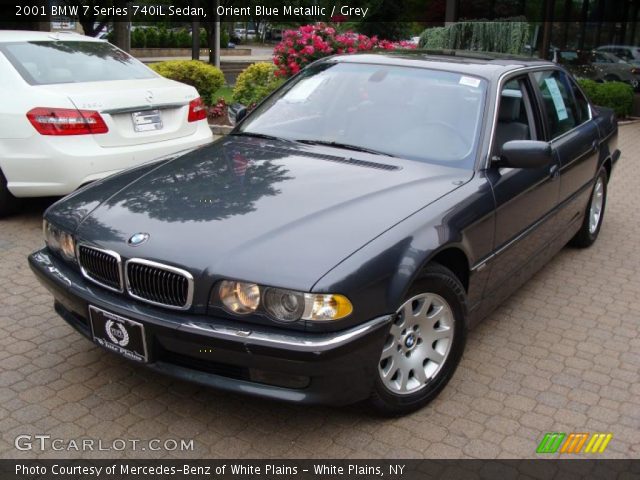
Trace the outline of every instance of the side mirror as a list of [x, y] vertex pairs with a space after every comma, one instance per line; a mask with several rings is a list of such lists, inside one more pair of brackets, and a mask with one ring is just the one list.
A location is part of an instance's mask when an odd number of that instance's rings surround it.
[[552, 159], [552, 151], [549, 143], [541, 141], [525, 140], [513, 140], [505, 143], [502, 148], [500, 158], [498, 162], [498, 167], [523, 168], [539, 168], [548, 165]]
[[228, 117], [229, 121], [232, 125], [236, 125], [238, 123], [247, 115], [248, 111], [247, 107], [245, 105], [238, 103], [234, 103], [228, 106]]

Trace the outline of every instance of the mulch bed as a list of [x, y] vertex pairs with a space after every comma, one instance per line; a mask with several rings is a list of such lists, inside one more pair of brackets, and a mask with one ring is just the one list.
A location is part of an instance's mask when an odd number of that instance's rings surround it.
[[208, 116], [208, 121], [210, 125], [217, 125], [230, 126], [231, 124], [229, 123], [227, 111], [227, 107], [226, 104], [221, 115], [217, 116], [212, 115], [211, 112], [212, 109], [210, 108]]

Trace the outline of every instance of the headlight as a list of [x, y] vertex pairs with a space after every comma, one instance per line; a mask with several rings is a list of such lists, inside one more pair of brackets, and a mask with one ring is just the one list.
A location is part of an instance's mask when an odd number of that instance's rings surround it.
[[264, 307], [269, 314], [274, 318], [281, 321], [285, 321], [289, 322], [298, 320], [302, 317], [305, 310], [305, 297], [303, 293], [275, 288], [266, 288], [264, 295]]
[[61, 254], [65, 258], [69, 260], [75, 259], [75, 242], [73, 236], [67, 233], [45, 220], [43, 220], [43, 231], [45, 243], [53, 251]]
[[251, 283], [232, 281], [222, 281], [219, 287], [219, 295], [222, 302], [229, 311], [236, 314], [248, 314], [254, 312], [258, 307], [260, 303], [260, 289], [257, 284]]
[[323, 321], [329, 321], [341, 319], [351, 314], [353, 310], [352, 304], [345, 296], [337, 294], [320, 294], [304, 293], [290, 290], [271, 287], [262, 287], [253, 283], [225, 280], [220, 283], [218, 290], [218, 295], [225, 309], [234, 314], [248, 314], [260, 310], [276, 320], [284, 322], [292, 322], [300, 320]]
[[305, 301], [306, 305], [304, 314], [302, 318], [306, 320], [324, 321], [341, 319], [351, 314], [353, 310], [352, 304], [345, 296], [336, 294], [305, 294]]
[[46, 220], [43, 220], [43, 232], [44, 240], [46, 244], [50, 249], [55, 250], [59, 250], [59, 239], [58, 230]]

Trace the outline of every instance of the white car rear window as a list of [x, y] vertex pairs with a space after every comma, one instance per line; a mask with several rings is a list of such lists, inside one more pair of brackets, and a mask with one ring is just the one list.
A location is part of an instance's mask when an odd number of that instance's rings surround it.
[[32, 41], [0, 44], [0, 49], [28, 84], [37, 85], [140, 79], [153, 78], [157, 75], [132, 57], [107, 42], [68, 41]]

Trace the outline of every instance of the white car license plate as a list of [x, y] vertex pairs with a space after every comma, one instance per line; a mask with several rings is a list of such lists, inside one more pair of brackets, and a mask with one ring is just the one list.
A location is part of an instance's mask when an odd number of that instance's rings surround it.
[[163, 128], [162, 116], [159, 109], [136, 112], [132, 112], [132, 118], [135, 132], [142, 132], [159, 130]]

